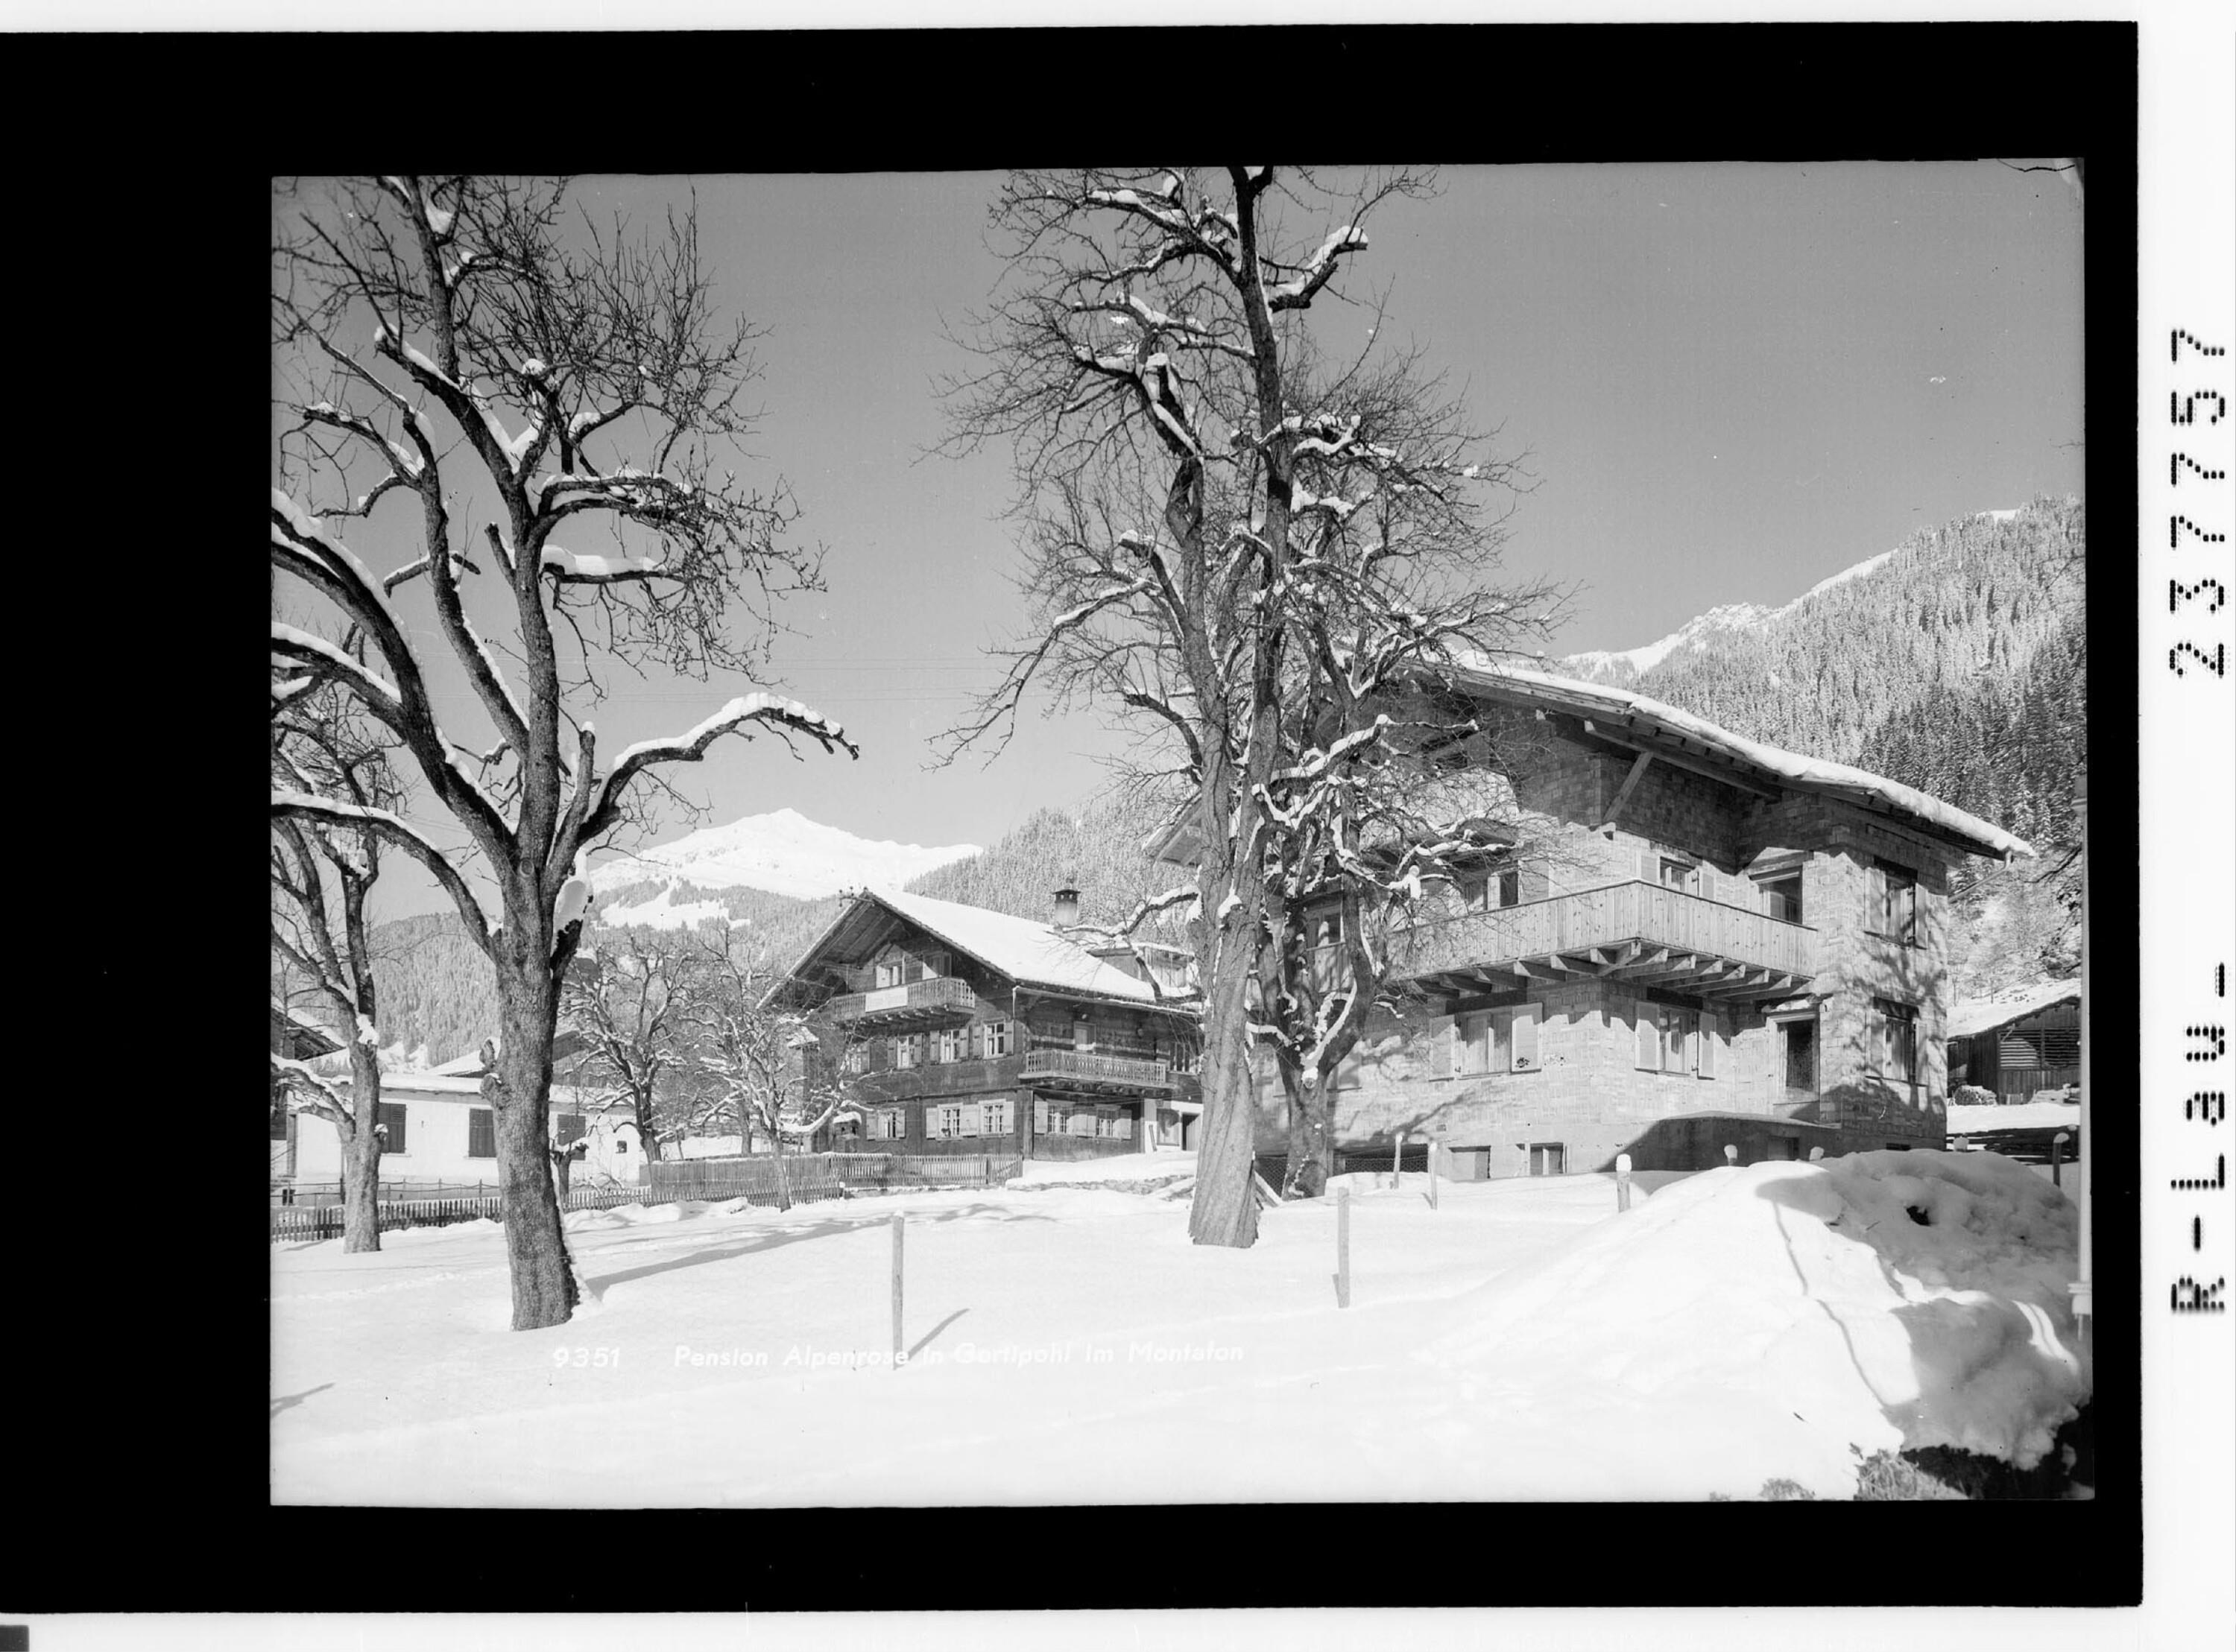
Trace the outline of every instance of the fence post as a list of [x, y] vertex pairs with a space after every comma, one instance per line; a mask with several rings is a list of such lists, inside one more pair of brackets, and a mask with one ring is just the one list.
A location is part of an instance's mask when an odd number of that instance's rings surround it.
[[903, 1359], [903, 1288], [904, 1216], [899, 1211], [891, 1216], [891, 1341], [895, 1368], [898, 1369]]
[[2054, 1135], [2051, 1145], [2051, 1163], [2053, 1184], [2062, 1187], [2062, 1165], [2064, 1144], [2070, 1139], [2069, 1132], [2060, 1131]]
[[1337, 1296], [1339, 1308], [1347, 1308], [1350, 1299], [1349, 1260], [1349, 1188], [1338, 1188], [1337, 1201]]
[[1402, 1157], [1406, 1134], [1401, 1130], [1397, 1133], [1393, 1150], [1392, 1170], [1392, 1189], [1402, 1189]]
[[1617, 1157], [1615, 1163], [1616, 1188], [1618, 1212], [1626, 1212], [1630, 1209], [1632, 1159], [1628, 1154], [1621, 1154]]
[[1722, 1150], [1728, 1168], [1736, 1168], [1738, 1161], [1738, 1150], [1735, 1145], [1726, 1144]]

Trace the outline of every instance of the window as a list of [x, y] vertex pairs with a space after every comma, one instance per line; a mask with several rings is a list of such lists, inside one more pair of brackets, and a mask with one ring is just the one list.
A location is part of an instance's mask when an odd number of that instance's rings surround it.
[[940, 1063], [950, 1063], [967, 1059], [969, 1052], [969, 1029], [962, 1027], [942, 1030], [935, 1035], [934, 1060]]
[[906, 1134], [906, 1111], [898, 1105], [877, 1108], [871, 1115], [870, 1134], [873, 1139], [890, 1140], [903, 1140]]
[[983, 1053], [990, 1058], [1003, 1057], [1010, 1053], [1012, 1037], [1010, 1022], [1005, 1019], [984, 1023], [983, 1027]]
[[1871, 867], [1871, 927], [1876, 932], [1906, 946], [1916, 944], [1917, 875], [1914, 870], [1881, 860]]
[[1765, 881], [1759, 884], [1764, 912], [1773, 919], [1798, 924], [1803, 922], [1802, 880], [1799, 872]]
[[474, 1157], [495, 1157], [494, 1118], [493, 1109], [473, 1108], [469, 1112], [469, 1139], [467, 1156]]
[[1874, 1018], [1878, 1035], [1879, 1072], [1897, 1084], [1912, 1085], [1917, 1081], [1916, 1008], [1888, 1000], [1875, 1000]]
[[841, 1073], [859, 1074], [868, 1072], [870, 1047], [863, 1042], [847, 1045], [842, 1052], [839, 1064]]
[[1697, 1016], [1694, 1011], [1667, 1006], [1659, 1007], [1662, 1060], [1662, 1071], [1681, 1074], [1692, 1070], [1693, 1057], [1693, 1042], [1697, 1031]]
[[977, 1135], [977, 1107], [956, 1104], [927, 1110], [927, 1118], [935, 1135], [940, 1139], [952, 1139]]
[[581, 1139], [587, 1134], [585, 1116], [578, 1112], [562, 1112], [555, 1116], [555, 1146], [565, 1147]]
[[1006, 1099], [981, 1103], [980, 1134], [987, 1136], [1007, 1136], [1012, 1130], [1011, 1103]]
[[1174, 1072], [1180, 1073], [1193, 1073], [1197, 1071], [1200, 1056], [1198, 1046], [1190, 1039], [1180, 1038], [1175, 1041], [1171, 1064]]
[[1530, 1144], [1526, 1150], [1529, 1162], [1529, 1174], [1532, 1177], [1556, 1177], [1564, 1174], [1565, 1150], [1563, 1143]]
[[901, 984], [901, 961], [897, 958], [880, 961], [875, 966], [874, 986], [878, 990], [886, 989]]
[[1697, 883], [1696, 868], [1689, 862], [1665, 856], [1660, 859], [1659, 882], [1664, 887], [1687, 892], [1693, 891]]
[[1519, 903], [1521, 898], [1520, 887], [1521, 881], [1518, 869], [1507, 869], [1497, 875], [1497, 902], [1500, 907], [1509, 907]]
[[401, 1154], [406, 1151], [407, 1109], [404, 1104], [378, 1103], [377, 1106], [376, 1128], [385, 1132], [384, 1152], [390, 1154]]
[[1700, 1013], [1693, 1008], [1641, 1002], [1637, 1008], [1635, 1065], [1639, 1069], [1680, 1074], [1693, 1072], [1699, 1060]]
[[924, 1065], [927, 1054], [928, 1035], [924, 1034], [899, 1035], [891, 1040], [892, 1065], [896, 1070], [911, 1070]]
[[1454, 1072], [1469, 1076], [1490, 1071], [1491, 1016], [1486, 1012], [1457, 1017], [1454, 1025]]

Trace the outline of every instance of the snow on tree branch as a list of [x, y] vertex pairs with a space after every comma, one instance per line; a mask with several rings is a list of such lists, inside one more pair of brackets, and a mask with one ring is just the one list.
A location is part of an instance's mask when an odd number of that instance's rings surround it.
[[271, 793], [270, 809], [273, 818], [296, 818], [319, 824], [363, 830], [404, 849], [422, 863], [440, 881], [468, 921], [466, 933], [486, 948], [490, 928], [464, 878], [441, 849], [409, 822], [390, 810], [275, 787]]

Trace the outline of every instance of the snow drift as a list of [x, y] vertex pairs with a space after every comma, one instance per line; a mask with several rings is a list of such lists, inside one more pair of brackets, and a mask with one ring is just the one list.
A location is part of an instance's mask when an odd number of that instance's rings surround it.
[[[1853, 1493], [1855, 1454], [1845, 1450], [1952, 1446], [2033, 1467], [2091, 1391], [2065, 1288], [2075, 1269], [2078, 1211], [2059, 1190], [2002, 1156], [1917, 1150], [1707, 1171], [1664, 1188], [1627, 1219], [1600, 1224], [1555, 1255], [1495, 1280], [1453, 1304], [1465, 1327], [1430, 1343], [1419, 1357], [1453, 1371], [1467, 1391], [1487, 1393], [1525, 1368], [1533, 1390], [1565, 1393], [1575, 1404], [1597, 1391], [1614, 1412], [1646, 1399], [1665, 1440], [1688, 1433], [1717, 1439], [1729, 1454], [1726, 1491], [1746, 1496], [1773, 1475], [1792, 1475], [1827, 1497]], [[1797, 1459], [1793, 1437], [1804, 1430], [1818, 1441]]]

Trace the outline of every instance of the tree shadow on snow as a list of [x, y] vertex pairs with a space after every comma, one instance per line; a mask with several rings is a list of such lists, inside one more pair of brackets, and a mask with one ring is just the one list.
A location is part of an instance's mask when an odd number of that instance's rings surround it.
[[271, 1400], [271, 1418], [275, 1419], [284, 1411], [301, 1405], [311, 1395], [331, 1389], [335, 1384], [329, 1382], [293, 1395], [275, 1398]]
[[[734, 1240], [608, 1274], [582, 1274], [583, 1283], [601, 1299], [612, 1286], [668, 1272], [735, 1258], [806, 1242], [888, 1227], [889, 1216], [852, 1219], [822, 1219], [798, 1228], [751, 1230]], [[907, 1224], [911, 1227], [976, 1218], [990, 1218], [1003, 1222], [1051, 1222], [1054, 1217], [1013, 1211], [989, 1204], [974, 1204], [952, 1210], [910, 1214]]]

